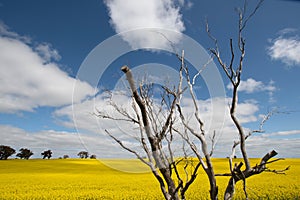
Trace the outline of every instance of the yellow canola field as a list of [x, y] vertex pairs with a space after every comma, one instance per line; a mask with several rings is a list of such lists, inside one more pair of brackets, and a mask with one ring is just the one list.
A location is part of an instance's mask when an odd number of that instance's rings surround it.
[[[96, 160], [90, 160], [70, 159], [62, 160], [54, 159], [49, 160], [33, 159], [29, 160], [0, 160], [0, 200], [25, 199], [72, 199], [76, 200], [97, 199], [111, 199], [115, 200], [128, 199], [152, 199], [163, 199], [159, 187], [158, 183], [151, 173], [129, 173], [124, 171], [129, 171], [134, 168], [141, 171], [148, 170], [137, 160], [103, 160], [103, 162]], [[286, 171], [287, 175], [277, 175], [273, 173], [265, 173], [251, 177], [247, 182], [247, 186], [250, 199], [300, 199], [300, 159], [287, 159], [269, 165], [273, 169], [282, 169], [291, 165], [290, 171]], [[208, 199], [208, 182], [201, 168], [195, 183], [191, 186], [187, 195], [187, 199], [196, 199], [194, 200]], [[228, 163], [227, 159], [213, 159], [216, 173], [222, 173], [227, 172], [228, 167]], [[217, 177], [219, 188], [220, 198], [221, 200], [229, 177]], [[235, 199], [244, 199], [242, 188], [242, 183], [238, 183]], [[121, 166], [123, 172], [107, 166]], [[251, 159], [252, 165], [260, 161], [256, 159]]]

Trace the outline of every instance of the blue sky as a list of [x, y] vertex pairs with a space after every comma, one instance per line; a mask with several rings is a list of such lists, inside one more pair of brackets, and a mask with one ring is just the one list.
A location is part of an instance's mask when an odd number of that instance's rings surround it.
[[[101, 1], [44, 1], [32, 0], [28, 1], [0, 0], [0, 138], [0, 144], [9, 145], [17, 149], [24, 147], [32, 149], [38, 158], [42, 150], [52, 149], [56, 158], [65, 154], [75, 157], [77, 152], [85, 148], [99, 157], [110, 157], [127, 156], [128, 153], [121, 151], [103, 132], [104, 128], [110, 128], [116, 135], [128, 128], [125, 124], [93, 119], [91, 114], [95, 108], [106, 109], [102, 92], [102, 88], [115, 89], [124, 89], [124, 78], [119, 70], [122, 65], [128, 65], [136, 69], [135, 74], [140, 76], [149, 75], [149, 80], [161, 84], [169, 74], [171, 80], [176, 80], [176, 70], [180, 63], [168, 47], [169, 42], [163, 37], [150, 31], [142, 32], [136, 29], [151, 28], [158, 28], [176, 45], [180, 46], [181, 36], [195, 40], [205, 51], [214, 45], [205, 32], [205, 18], [209, 22], [211, 31], [218, 40], [224, 61], [229, 59], [229, 38], [236, 38], [237, 26], [237, 14], [235, 8], [242, 6], [238, 0], [222, 1], [218, 0], [208, 1], [170, 0], [136, 1], [113, 0]], [[264, 114], [275, 108], [284, 113], [274, 115], [265, 125], [265, 132], [251, 136], [248, 147], [251, 157], [259, 157], [274, 148], [278, 151], [280, 157], [300, 157], [300, 106], [299, 80], [300, 70], [300, 1], [269, 0], [265, 2], [248, 24], [244, 33], [246, 40], [246, 56], [240, 91], [240, 115], [246, 130], [257, 129]], [[226, 122], [223, 130], [219, 134], [219, 142], [216, 148], [216, 157], [225, 157], [229, 155], [232, 139], [232, 126]], [[211, 97], [205, 80], [199, 78], [195, 86], [199, 102], [205, 107], [210, 103]], [[229, 83], [220, 69], [226, 99], [230, 97]], [[127, 106], [128, 98], [116, 95], [116, 101]], [[106, 66], [104, 60], [112, 54], [116, 54], [114, 60]], [[254, 1], [249, 1], [248, 11], [255, 7]], [[187, 46], [185, 50], [187, 56], [194, 56]], [[192, 72], [196, 73], [197, 66], [191, 66]], [[150, 51], [141, 48], [146, 47], [156, 47]], [[76, 77], [78, 77], [75, 88], [75, 96], [73, 92]], [[128, 145], [134, 142], [127, 138]], [[190, 110], [187, 99], [186, 109]], [[203, 116], [210, 116], [204, 111]], [[103, 45], [108, 41], [108, 46]], [[116, 35], [124, 32], [128, 33]]]

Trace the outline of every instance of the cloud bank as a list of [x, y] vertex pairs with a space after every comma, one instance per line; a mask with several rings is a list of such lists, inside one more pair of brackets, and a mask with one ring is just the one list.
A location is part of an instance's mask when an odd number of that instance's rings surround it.
[[[77, 153], [82, 150], [86, 150], [85, 145], [82, 141], [88, 142], [89, 144], [102, 150], [100, 151], [105, 153], [104, 149], [112, 148], [114, 146], [111, 141], [107, 138], [96, 142], [94, 135], [82, 135], [79, 137], [77, 132], [72, 132], [49, 130], [43, 130], [35, 132], [26, 131], [26, 130], [12, 126], [6, 125], [0, 125], [0, 131], [1, 143], [12, 147], [17, 151], [21, 148], [28, 148], [34, 152], [33, 158], [41, 158], [41, 152], [48, 149], [52, 150], [54, 158], [62, 157], [64, 155], [68, 155], [73, 158], [77, 157]], [[106, 156], [98, 154], [97, 157], [118, 157], [112, 153], [117, 153], [115, 152], [107, 152]], [[93, 149], [88, 149], [90, 154], [96, 153], [91, 150]], [[15, 155], [11, 156], [14, 157]]]
[[[77, 102], [94, 93], [94, 88], [85, 82], [77, 81], [59, 68], [59, 64], [55, 62], [59, 60], [60, 56], [57, 50], [53, 49], [50, 43], [32, 44], [30, 38], [21, 36], [16, 33], [9, 30], [7, 26], [0, 22], [0, 97], [1, 101], [0, 108], [0, 112], [7, 113], [14, 113], [20, 111], [32, 111], [36, 108], [42, 106], [49, 106], [56, 107], [71, 104], [72, 101]], [[73, 90], [74, 82], [79, 89], [77, 95], [72, 100]]]
[[[76, 127], [82, 142], [88, 150], [100, 156], [97, 157], [131, 157], [132, 155], [124, 150], [119, 146], [112, 139], [107, 136], [104, 130], [106, 129], [115, 136], [122, 140], [127, 145], [140, 152], [139, 146], [140, 144], [135, 138], [139, 136], [139, 129], [131, 123], [118, 120], [111, 120], [98, 118], [92, 114], [97, 109], [116, 118], [121, 119], [122, 115], [118, 114], [109, 103], [105, 94], [101, 94], [93, 99], [85, 100], [84, 102], [75, 104], [73, 106], [68, 106], [55, 110], [54, 115], [57, 120], [61, 120], [61, 124], [70, 128], [74, 128], [73, 117], [75, 116]], [[229, 97], [224, 100], [218, 99], [214, 99], [198, 100], [201, 116], [204, 121], [208, 141], [215, 129], [217, 135], [216, 140], [217, 142], [214, 157], [226, 157], [230, 154], [233, 141], [238, 139], [238, 135], [236, 130], [229, 115], [229, 109], [225, 114], [225, 121], [224, 114], [220, 113], [221, 108], [228, 107]], [[286, 148], [289, 146], [299, 147], [300, 130], [284, 130], [278, 132], [254, 134], [249, 138], [247, 145], [249, 152], [249, 156], [254, 157], [259, 157], [266, 153], [274, 148], [282, 157], [299, 157], [300, 155], [298, 152], [292, 152]], [[258, 128], [260, 121], [259, 104], [254, 101], [239, 102], [237, 115], [244, 126], [246, 132], [251, 130], [246, 126], [250, 123], [257, 123]], [[131, 102], [131, 98], [126, 96], [121, 92], [113, 94], [113, 101], [123, 109], [132, 114]], [[194, 110], [190, 98], [182, 98], [182, 109], [192, 126], [197, 127], [197, 122], [192, 118]], [[210, 120], [213, 112], [217, 112], [216, 121], [211, 122]], [[72, 138], [68, 141], [66, 137], [65, 143], [71, 142]], [[51, 137], [55, 138], [59, 136], [54, 134]], [[220, 130], [220, 125], [224, 128]], [[214, 104], [212, 108], [212, 101]], [[283, 137], [280, 139], [277, 137]]]
[[[150, 47], [163, 48], [170, 44], [168, 40], [175, 44], [179, 42], [180, 38], [175, 32], [182, 33], [185, 29], [179, 9], [172, 0], [133, 0], [124, 2], [123, 0], [106, 0], [105, 3], [108, 9], [110, 18], [110, 22], [112, 26], [117, 33], [121, 33], [122, 38], [129, 43], [132, 48], [146, 48]], [[148, 30], [144, 32], [143, 31], [131, 32], [129, 34], [123, 33], [127, 31], [135, 30], [138, 29], [154, 29], [153, 32]], [[185, 3], [182, 0], [181, 5]]]
[[[93, 99], [90, 99], [80, 103], [58, 109], [54, 113], [54, 115], [61, 124], [69, 128], [73, 128], [74, 126], [73, 119], [75, 123], [80, 135], [84, 136], [92, 134], [93, 132], [95, 141], [101, 141], [109, 139], [104, 130], [108, 130], [114, 135], [133, 146], [139, 147], [140, 144], [134, 139], [139, 136], [139, 128], [130, 122], [126, 121], [97, 118], [93, 113], [98, 110], [117, 119], [125, 118], [114, 110], [113, 106], [111, 106], [105, 94], [101, 94]], [[200, 105], [200, 110], [201, 116], [205, 124], [205, 128], [207, 135], [208, 141], [214, 130], [217, 130], [218, 144], [221, 148], [217, 150], [215, 156], [220, 157], [229, 156], [233, 140], [238, 138], [238, 135], [230, 117], [228, 108], [225, 114], [219, 111], [229, 107], [228, 106], [229, 98], [223, 99], [217, 98], [215, 99], [198, 100], [198, 105]], [[258, 113], [259, 109], [257, 103], [248, 101], [250, 102], [241, 102], [238, 106], [238, 112], [237, 114], [241, 122], [246, 125], [248, 123], [255, 122], [259, 123]], [[134, 117], [135, 116], [132, 107], [131, 98], [124, 95], [127, 92], [114, 92], [112, 99], [115, 104], [120, 106], [121, 109], [128, 112]], [[184, 114], [189, 120], [190, 125], [193, 127], [198, 127], [197, 121], [191, 116], [194, 116], [194, 108], [191, 98], [186, 97], [182, 99], [182, 110]], [[111, 154], [116, 154], [121, 148], [117, 146], [106, 146], [107, 149], [103, 152], [108, 152]], [[84, 142], [89, 149], [95, 149], [93, 142], [89, 143], [88, 141]], [[124, 155], [130, 156], [130, 152]], [[211, 121], [213, 117], [215, 121]]]

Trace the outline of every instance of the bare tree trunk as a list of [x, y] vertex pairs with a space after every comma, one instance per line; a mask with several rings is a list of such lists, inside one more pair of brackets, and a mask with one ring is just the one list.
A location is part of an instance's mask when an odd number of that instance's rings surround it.
[[[177, 106], [183, 126], [193, 134], [201, 143], [201, 148], [203, 155], [204, 153], [205, 160], [201, 157], [199, 152], [195, 149], [194, 145], [187, 137], [186, 140], [196, 155], [202, 165], [202, 167], [207, 175], [208, 179], [209, 179], [210, 189], [210, 196], [212, 200], [217, 200], [218, 198], [218, 187], [216, 181], [213, 165], [211, 160], [211, 156], [208, 150], [207, 143], [205, 136], [204, 123], [201, 118], [200, 116], [200, 112], [196, 97], [194, 92], [193, 85], [191, 82], [190, 76], [188, 70], [189, 69], [185, 66], [184, 51], [183, 49], [182, 54], [179, 58], [181, 60], [181, 64], [180, 77], [178, 89], [180, 94], [182, 90], [182, 84], [181, 86], [182, 80], [182, 71], [185, 71], [189, 92], [191, 96], [193, 102], [194, 110], [195, 108], [194, 114], [195, 118], [198, 123], [200, 132], [196, 131], [194, 128], [190, 127], [188, 123], [186, 121], [181, 108], [180, 101], [181, 97], [178, 97]], [[200, 71], [194, 76], [193, 80], [199, 75]]]
[[[247, 154], [246, 147], [246, 140], [243, 128], [240, 123], [235, 114], [236, 107], [238, 102], [238, 92], [237, 92], [240, 81], [240, 73], [237, 78], [237, 83], [233, 84], [233, 92], [232, 103], [230, 111], [230, 114], [231, 118], [235, 125], [238, 131], [240, 138], [240, 147], [243, 158], [246, 166], [246, 170], [250, 170], [250, 162]], [[242, 65], [242, 63], [239, 64]], [[242, 69], [242, 68], [243, 67], [239, 68]]]
[[211, 159], [209, 159], [209, 161], [207, 165], [208, 165], [207, 172], [206, 172], [209, 178], [210, 186], [210, 194], [211, 200], [217, 200], [218, 198], [218, 187], [217, 185], [215, 176], [213, 167], [211, 161]]
[[[246, 27], [247, 23], [256, 12], [262, 4], [264, 0], [259, 0], [259, 1], [253, 11], [247, 16], [246, 15], [247, 1], [244, 2], [244, 6], [242, 9], [238, 9], [239, 19], [238, 30], [237, 47], [237, 51], [234, 50], [233, 44], [233, 40], [231, 38], [229, 43], [230, 47], [231, 58], [229, 64], [226, 64], [221, 58], [219, 49], [217, 39], [212, 36], [207, 23], [207, 32], [209, 36], [215, 43], [215, 47], [209, 51], [214, 55], [231, 83], [232, 89], [232, 96], [230, 108], [230, 116], [234, 125], [238, 132], [239, 136], [239, 141], [237, 142], [235, 141], [233, 146], [232, 153], [229, 160], [230, 168], [230, 174], [225, 174], [231, 176], [227, 186], [224, 197], [225, 200], [229, 200], [233, 198], [236, 183], [241, 180], [243, 181], [243, 189], [247, 200], [248, 196], [246, 188], [246, 179], [251, 176], [262, 172], [266, 170], [266, 164], [270, 158], [274, 157], [277, 153], [274, 151], [272, 151], [263, 157], [260, 164], [255, 166], [256, 167], [251, 167], [250, 161], [247, 154], [246, 145], [246, 139], [252, 134], [246, 135], [244, 130], [240, 121], [236, 115], [236, 111], [238, 103], [238, 89], [240, 85], [241, 81], [241, 75], [242, 73], [245, 54], [245, 40], [242, 35], [243, 31]], [[233, 167], [232, 160], [235, 151], [235, 147], [239, 145], [242, 155], [244, 163], [241, 162]], [[241, 168], [245, 163], [245, 170], [242, 172]], [[234, 63], [238, 63], [236, 67], [234, 67]], [[236, 60], [235, 54], [239, 55]]]
[[168, 200], [179, 200], [179, 197], [176, 188], [176, 186], [171, 176], [171, 172], [169, 167], [167, 163], [166, 164], [162, 158], [163, 156], [161, 153], [161, 147], [157, 137], [153, 134], [149, 124], [148, 114], [147, 111], [145, 104], [142, 100], [137, 91], [133, 77], [131, 71], [128, 66], [123, 66], [121, 69], [126, 75], [133, 97], [137, 104], [141, 112], [143, 125], [148, 139], [151, 147], [151, 152], [156, 164], [156, 165], [159, 169], [159, 170], [167, 184], [168, 188], [167, 192], [162, 184], [161, 183], [161, 188], [165, 198]]

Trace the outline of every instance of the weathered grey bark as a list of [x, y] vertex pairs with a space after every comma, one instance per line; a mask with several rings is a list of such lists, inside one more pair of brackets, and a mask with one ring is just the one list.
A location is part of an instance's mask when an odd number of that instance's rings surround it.
[[[188, 69], [185, 65], [184, 55], [184, 51], [182, 51], [181, 57], [179, 57], [181, 61], [181, 65], [178, 90], [179, 92], [177, 93], [181, 94], [182, 89], [182, 72], [185, 71], [189, 92], [193, 102], [194, 110], [194, 114], [195, 118], [198, 123], [199, 129], [200, 132], [198, 132], [188, 124], [182, 112], [182, 109], [180, 103], [181, 95], [178, 98], [177, 103], [177, 107], [183, 126], [202, 143], [201, 144], [200, 150], [201, 149], [205, 159], [204, 159], [200, 156], [200, 152], [197, 151], [194, 145], [188, 138], [188, 137], [183, 136], [192, 149], [196, 155], [209, 180], [210, 188], [210, 195], [211, 199], [216, 200], [218, 199], [218, 187], [216, 181], [213, 165], [211, 159], [211, 153], [209, 152], [207, 142], [205, 137], [204, 124], [200, 116], [198, 103], [194, 92], [193, 85], [191, 82], [190, 76], [188, 70]], [[195, 75], [195, 77], [194, 78], [199, 75], [200, 71]]]
[[[165, 92], [173, 96], [172, 101], [166, 106], [168, 114], [163, 116], [163, 120], [158, 119], [152, 109], [152, 105], [146, 90], [141, 85], [139, 92], [136, 88], [135, 81], [129, 67], [123, 66], [121, 69], [125, 74], [130, 87], [133, 103], [133, 108], [137, 117], [134, 117], [114, 104], [112, 105], [125, 119], [103, 115], [98, 116], [115, 120], [121, 120], [133, 123], [138, 124], [141, 134], [139, 140], [143, 149], [146, 153], [147, 159], [144, 158], [132, 149], [124, 145], [121, 140], [115, 137], [106, 130], [107, 134], [120, 144], [121, 147], [134, 154], [144, 163], [149, 166], [153, 174], [159, 182], [161, 190], [166, 200], [174, 200], [185, 199], [185, 194], [189, 187], [197, 177], [198, 168], [202, 167], [209, 181], [210, 189], [210, 199], [214, 200], [218, 200], [218, 186], [216, 180], [216, 176], [226, 176], [230, 177], [224, 195], [224, 200], [229, 200], [233, 198], [236, 184], [239, 180], [244, 182], [244, 192], [247, 200], [246, 179], [254, 175], [259, 174], [267, 170], [266, 165], [275, 161], [268, 161], [277, 154], [274, 150], [265, 155], [262, 159], [260, 163], [252, 167], [247, 154], [246, 141], [251, 134], [246, 134], [236, 114], [238, 102], [238, 89], [240, 85], [244, 59], [245, 55], [245, 41], [242, 34], [247, 22], [254, 14], [264, 0], [260, 0], [257, 6], [251, 14], [246, 18], [244, 16], [246, 8], [246, 0], [243, 10], [239, 10], [239, 25], [237, 43], [237, 51], [234, 50], [232, 38], [230, 41], [230, 46], [231, 58], [228, 65], [221, 59], [217, 41], [210, 33], [207, 23], [207, 29], [208, 35], [212, 38], [215, 43], [215, 48], [210, 50], [217, 60], [232, 85], [232, 97], [230, 107], [230, 116], [234, 126], [239, 134], [239, 140], [234, 142], [231, 155], [229, 159], [229, 165], [230, 173], [220, 174], [215, 173], [211, 157], [214, 150], [209, 151], [204, 128], [204, 123], [201, 118], [199, 111], [200, 111], [193, 86], [196, 79], [207, 65], [206, 63], [200, 71], [191, 79], [184, 58], [184, 50], [181, 56], [177, 55], [181, 62], [181, 67], [179, 73], [179, 81], [177, 91], [164, 87]], [[186, 180], [182, 178], [177, 164], [181, 161], [175, 160], [171, 146], [173, 135], [172, 131], [178, 133], [189, 147], [199, 161], [191, 174], [186, 174]], [[191, 126], [188, 119], [185, 119], [181, 102], [182, 94], [187, 88], [192, 99], [194, 108], [194, 116], [197, 122], [197, 127]], [[236, 146], [239, 147], [243, 158], [243, 162], [233, 164], [233, 159]], [[182, 129], [173, 126], [175, 119], [174, 115], [176, 107], [179, 114]], [[182, 89], [183, 73], [185, 73], [188, 87]], [[163, 144], [167, 144], [169, 157], [167, 156], [162, 147]], [[193, 141], [196, 137], [201, 143], [198, 148]], [[185, 168], [189, 165], [186, 164], [183, 170], [187, 173]], [[271, 116], [269, 115], [263, 120], [266, 120]], [[240, 169], [245, 165], [245, 170]], [[258, 131], [251, 131], [253, 133]], [[260, 128], [262, 127], [263, 121]]]
[[235, 189], [235, 184], [239, 181], [244, 181], [249, 177], [254, 175], [259, 174], [266, 170], [266, 165], [271, 158], [277, 155], [277, 152], [273, 150], [265, 155], [261, 160], [260, 164], [257, 165], [249, 169], [247, 169], [243, 171], [241, 171], [241, 166], [242, 168], [243, 163], [241, 163], [235, 166], [231, 173], [231, 177], [225, 191], [224, 199], [226, 200], [230, 200], [233, 198]]
[[[226, 189], [224, 197], [225, 200], [229, 200], [233, 198], [236, 183], [241, 180], [243, 181], [244, 185], [243, 189], [247, 200], [248, 196], [246, 186], [246, 179], [251, 176], [261, 173], [266, 170], [266, 165], [269, 159], [273, 157], [278, 154], [274, 150], [264, 156], [261, 161], [260, 164], [253, 167], [251, 167], [250, 161], [247, 154], [246, 145], [246, 139], [252, 134], [246, 135], [241, 123], [236, 115], [236, 111], [238, 103], [238, 89], [240, 85], [244, 59], [245, 55], [245, 40], [242, 35], [244, 29], [246, 25], [249, 20], [256, 12], [261, 5], [264, 0], [260, 0], [255, 8], [249, 16], [245, 18], [247, 4], [245, 3], [243, 9], [238, 9], [239, 17], [238, 35], [237, 42], [237, 46], [238, 50], [236, 53], [233, 46], [233, 41], [234, 40], [230, 39], [230, 47], [231, 57], [230, 61], [228, 65], [222, 60], [219, 50], [217, 40], [211, 35], [207, 22], [207, 32], [209, 36], [215, 43], [215, 48], [211, 49], [211, 53], [215, 56], [219, 64], [225, 73], [227, 77], [231, 83], [232, 89], [232, 96], [230, 108], [230, 116], [234, 125], [238, 131], [239, 137], [239, 141], [234, 143], [232, 150], [232, 154], [229, 159], [229, 163], [231, 174], [222, 174], [231, 176]], [[238, 145], [241, 151], [244, 162], [241, 162], [233, 167], [232, 159], [234, 155], [235, 149]], [[246, 169], [242, 171], [241, 168], [244, 164]], [[240, 55], [236, 60], [236, 54]], [[238, 63], [236, 67], [234, 67], [234, 63]]]
[[176, 186], [171, 176], [171, 172], [169, 167], [164, 161], [162, 158], [163, 156], [161, 153], [161, 146], [159, 142], [159, 138], [155, 137], [151, 130], [149, 122], [147, 110], [145, 105], [138, 93], [135, 84], [135, 82], [130, 69], [126, 66], [123, 66], [121, 69], [126, 75], [133, 97], [137, 104], [141, 112], [143, 125], [146, 134], [148, 139], [151, 146], [151, 152], [156, 164], [156, 165], [159, 169], [159, 170], [167, 184], [168, 190], [165, 189], [163, 184], [162, 184], [161, 180], [159, 181], [161, 184], [161, 188], [165, 198], [169, 200], [173, 199], [175, 200], [179, 199], [178, 193], [176, 190]]
[[[183, 157], [179, 157], [175, 158], [174, 151], [172, 146], [174, 136], [173, 131], [178, 132], [178, 129], [174, 125], [176, 118], [175, 114], [177, 98], [183, 91], [175, 91], [163, 86], [163, 93], [161, 103], [159, 106], [151, 97], [152, 84], [139, 85], [139, 91], [136, 87], [134, 78], [128, 66], [123, 66], [121, 69], [126, 75], [127, 80], [129, 84], [132, 98], [132, 107], [134, 114], [131, 113], [127, 110], [115, 104], [112, 99], [112, 93], [109, 93], [109, 104], [113, 107], [117, 114], [112, 116], [104, 112], [98, 111], [97, 112], [96, 116], [103, 118], [131, 123], [138, 126], [140, 134], [140, 136], [133, 137], [141, 143], [141, 149], [146, 153], [146, 157], [141, 155], [132, 148], [125, 145], [120, 139], [116, 137], [107, 130], [104, 131], [124, 149], [133, 154], [140, 160], [150, 168], [153, 174], [159, 182], [161, 190], [165, 199], [170, 200], [185, 199], [185, 194], [189, 187], [195, 180], [197, 176], [197, 172], [202, 163], [199, 162], [195, 165], [190, 163], [185, 149], [183, 147]], [[182, 170], [186, 172], [182, 175]], [[167, 99], [171, 101], [166, 101]]]

